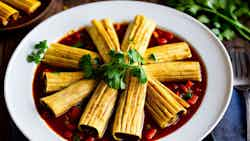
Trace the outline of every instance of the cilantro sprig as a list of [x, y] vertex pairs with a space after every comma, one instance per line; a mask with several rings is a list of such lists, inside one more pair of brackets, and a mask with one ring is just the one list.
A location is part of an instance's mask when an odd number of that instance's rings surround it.
[[42, 59], [42, 57], [45, 51], [48, 47], [47, 42], [45, 39], [44, 41], [40, 41], [39, 43], [34, 46], [34, 50], [27, 56], [27, 61], [30, 62], [35, 62], [36, 64], [40, 63], [40, 62]]
[[235, 37], [235, 31], [237, 31], [243, 37], [248, 40], [250, 40], [250, 28], [244, 25], [239, 21], [240, 17], [244, 16], [248, 18], [250, 17], [249, 2], [241, 0], [166, 0], [166, 4], [179, 10], [187, 13], [193, 16], [203, 23], [210, 27], [214, 33], [218, 36], [220, 40], [229, 40]]
[[89, 78], [91, 78], [94, 74], [94, 69], [91, 63], [91, 57], [88, 53], [87, 55], [82, 56], [79, 63], [80, 68], [82, 68], [84, 72], [84, 77], [88, 79]]
[[136, 50], [133, 49], [129, 50], [127, 54], [125, 54], [121, 52], [110, 51], [109, 54], [112, 60], [108, 63], [97, 66], [95, 66], [91, 63], [91, 59], [90, 55], [85, 55], [82, 57], [79, 66], [83, 69], [86, 78], [91, 78], [95, 77], [98, 78], [102, 78], [109, 87], [116, 89], [125, 89], [126, 85], [125, 82], [125, 78], [127, 74], [131, 74], [131, 75], [136, 77], [139, 79], [140, 83], [146, 83], [147, 81], [146, 73], [145, 72], [141, 65], [144, 63], [143, 59], [139, 53]]

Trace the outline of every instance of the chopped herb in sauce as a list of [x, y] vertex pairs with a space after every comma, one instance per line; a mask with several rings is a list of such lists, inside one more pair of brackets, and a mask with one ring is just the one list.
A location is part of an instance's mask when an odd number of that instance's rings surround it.
[[84, 46], [82, 42], [78, 41], [77, 43], [72, 46], [78, 48], [83, 48]]
[[151, 55], [150, 53], [149, 59], [154, 60], [152, 61], [157, 61], [157, 57], [153, 52]]

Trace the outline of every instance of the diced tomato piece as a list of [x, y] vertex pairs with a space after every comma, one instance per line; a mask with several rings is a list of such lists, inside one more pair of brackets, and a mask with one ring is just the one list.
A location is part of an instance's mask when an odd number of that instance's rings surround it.
[[158, 38], [157, 41], [158, 44], [161, 45], [165, 44], [169, 41], [165, 38]]
[[148, 124], [146, 124], [146, 128], [147, 130], [151, 128], [151, 126], [148, 122]]
[[180, 96], [180, 92], [178, 90], [176, 93], [177, 96]]
[[42, 71], [45, 72], [53, 72], [53, 70], [49, 68], [46, 68]]
[[202, 90], [200, 88], [196, 88], [195, 91], [196, 93], [200, 93]]
[[184, 85], [180, 85], [181, 90], [183, 90], [186, 94], [188, 92], [188, 88]]
[[179, 88], [180, 87], [176, 84], [171, 85], [173, 86], [173, 90], [174, 88], [175, 90]]
[[152, 128], [148, 130], [145, 134], [145, 138], [149, 140], [150, 140], [156, 135], [157, 131], [157, 129]]
[[174, 37], [173, 33], [169, 32], [164, 32], [164, 35], [167, 40], [172, 40]]
[[164, 32], [158, 29], [154, 30], [157, 32], [159, 36], [162, 36]]
[[95, 138], [93, 137], [89, 137], [85, 140], [88, 141], [95, 141]]
[[81, 114], [81, 110], [77, 107], [75, 106], [73, 107], [72, 107], [69, 113], [70, 118], [74, 120], [75, 120], [79, 118], [80, 118]]
[[199, 97], [197, 95], [193, 95], [188, 101], [189, 104], [194, 105], [197, 101]]
[[192, 81], [188, 80], [186, 84], [187, 89], [188, 88], [191, 88], [194, 84]]
[[76, 125], [69, 123], [67, 124], [65, 124], [68, 129], [70, 130], [74, 130], [78, 127]]
[[79, 40], [81, 37], [80, 33], [76, 33], [75, 36], [75, 38]]
[[50, 118], [50, 115], [48, 111], [44, 111], [43, 113], [42, 111], [42, 117], [46, 118]]
[[115, 24], [115, 27], [116, 31], [120, 30], [121, 28], [121, 24]]
[[79, 135], [80, 140], [83, 140], [85, 136], [84, 133], [77, 133], [78, 137]]
[[159, 36], [159, 35], [155, 30], [153, 33], [153, 37], [157, 39]]
[[106, 138], [102, 138], [101, 141], [109, 141], [111, 139]]
[[73, 133], [70, 131], [66, 131], [63, 133], [64, 137], [65, 137], [69, 139], [73, 136]]

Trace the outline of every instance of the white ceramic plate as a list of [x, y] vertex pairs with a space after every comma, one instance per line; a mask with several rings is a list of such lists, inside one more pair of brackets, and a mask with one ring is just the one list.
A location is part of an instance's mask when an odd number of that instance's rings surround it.
[[136, 14], [142, 14], [155, 20], [158, 25], [171, 31], [178, 35], [191, 44], [198, 52], [201, 56], [206, 66], [208, 75], [208, 82], [206, 94], [200, 107], [193, 117], [187, 123], [170, 135], [161, 139], [165, 141], [185, 141], [183, 140], [195, 141], [200, 140], [208, 134], [216, 125], [222, 117], [230, 101], [232, 89], [232, 67], [225, 49], [220, 41], [204, 26], [191, 17], [185, 14], [170, 8], [154, 4], [141, 2], [118, 1], [114, 2], [109, 1], [107, 2], [100, 2], [83, 5], [68, 10], [54, 16], [45, 21], [32, 30], [21, 42], [14, 53], [9, 63], [5, 78], [5, 99], [11, 116], [18, 127], [28, 139], [36, 141], [41, 141], [48, 140], [52, 141], [63, 140], [56, 133], [52, 131], [42, 119], [36, 110], [32, 94], [32, 83], [36, 66], [35, 64], [27, 63], [26, 58], [31, 51], [34, 44], [42, 40], [48, 40], [48, 43], [56, 42], [69, 31], [73, 29], [77, 29], [89, 23], [94, 18], [100, 19], [101, 18], [109, 17], [118, 22], [126, 20], [132, 20]]

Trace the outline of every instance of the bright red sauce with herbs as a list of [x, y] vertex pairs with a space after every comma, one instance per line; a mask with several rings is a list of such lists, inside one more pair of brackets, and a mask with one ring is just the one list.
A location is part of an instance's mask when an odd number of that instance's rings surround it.
[[[103, 138], [99, 139], [92, 137], [86, 133], [81, 132], [77, 129], [77, 125], [79, 121], [80, 117], [88, 99], [88, 98], [79, 105], [72, 108], [65, 114], [59, 117], [60, 118], [55, 118], [51, 112], [45, 107], [40, 103], [39, 99], [47, 95], [44, 91], [43, 82], [41, 75], [43, 71], [66, 71], [61, 69], [51, 67], [44, 64], [40, 64], [37, 68], [33, 84], [33, 88], [35, 103], [38, 111], [41, 116], [52, 129], [58, 134], [71, 141], [76, 134], [82, 140], [93, 141], [91, 140], [105, 141], [114, 140], [111, 135], [111, 127], [108, 128]], [[147, 136], [149, 132], [156, 132], [152, 140], [161, 138], [173, 132], [187, 122], [195, 113], [199, 107], [201, 103], [205, 93], [207, 82], [207, 78], [205, 67], [201, 59], [195, 50], [191, 48], [192, 54], [192, 58], [186, 60], [199, 61], [201, 65], [202, 75], [202, 82], [193, 82], [191, 89], [193, 95], [198, 96], [198, 100], [189, 108], [186, 115], [181, 115], [179, 120], [176, 124], [166, 128], [162, 129], [156, 124], [148, 112], [145, 107], [145, 118], [143, 132], [143, 140], [148, 140], [144, 137]], [[84, 28], [65, 37], [61, 40], [59, 42], [67, 45], [74, 46], [91, 50], [96, 51], [96, 48], [86, 30]], [[167, 43], [173, 43], [183, 41], [171, 33], [161, 29], [156, 29], [151, 39], [149, 47], [151, 47]], [[184, 89], [188, 82], [179, 82], [177, 83], [165, 83], [166, 86], [176, 93], [184, 93], [185, 89]], [[122, 25], [115, 25], [119, 38], [120, 42], [121, 42], [127, 27], [127, 23]]]

